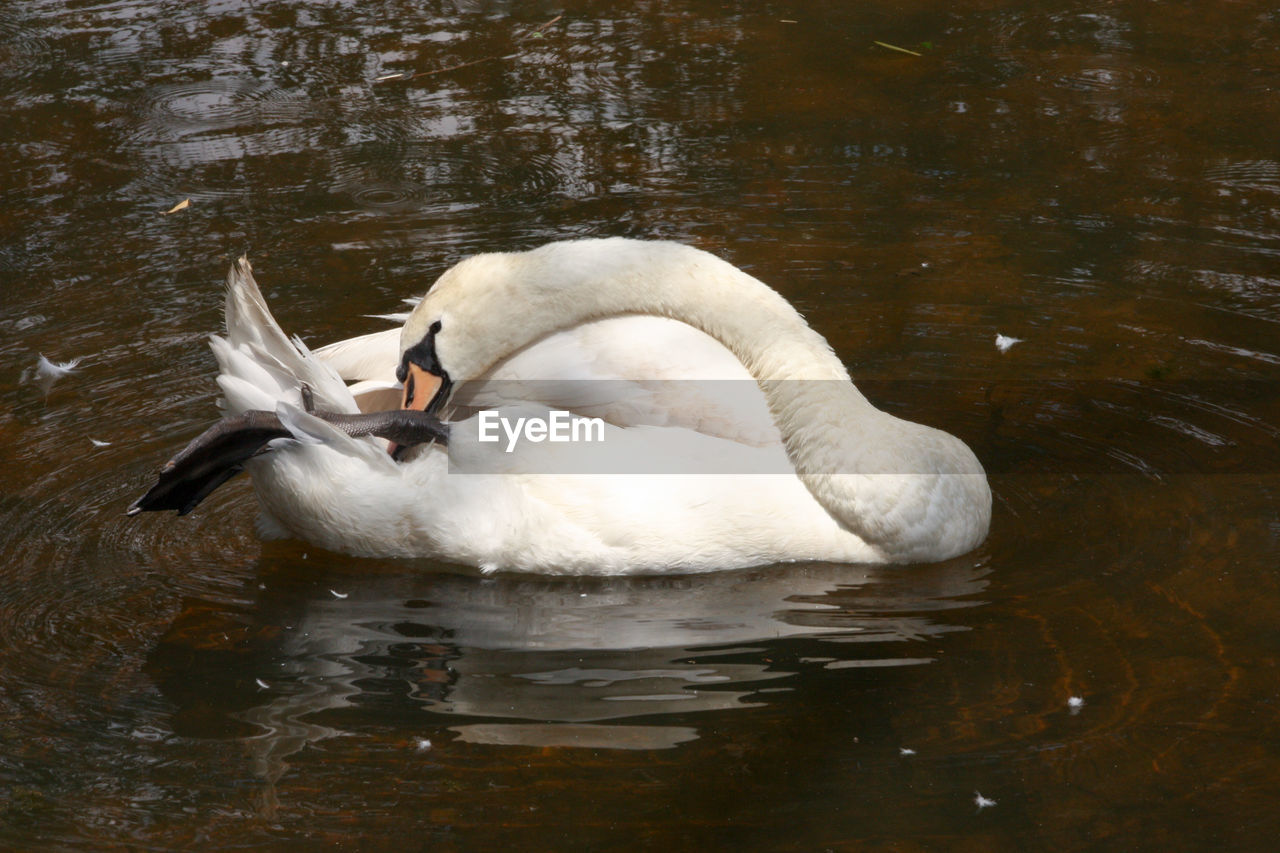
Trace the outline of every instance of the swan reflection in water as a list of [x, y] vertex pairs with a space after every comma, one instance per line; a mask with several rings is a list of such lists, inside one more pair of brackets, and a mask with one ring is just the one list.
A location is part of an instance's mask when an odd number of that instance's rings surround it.
[[908, 569], [834, 564], [809, 564], [691, 576], [636, 578], [539, 578], [419, 572], [393, 576], [317, 570], [316, 560], [302, 564], [265, 558], [251, 584], [259, 588], [252, 602], [190, 602], [152, 654], [150, 671], [176, 705], [175, 729], [192, 736], [241, 736], [250, 750], [257, 774], [271, 784], [287, 769], [286, 758], [307, 746], [365, 726], [372, 716], [404, 726], [413, 738], [474, 743], [661, 750], [698, 738], [699, 715], [767, 704], [771, 692], [798, 688], [788, 677], [807, 667], [842, 668], [920, 665], [933, 660], [919, 642], [965, 628], [940, 619], [944, 611], [977, 606], [988, 570], [979, 555], [945, 563]]

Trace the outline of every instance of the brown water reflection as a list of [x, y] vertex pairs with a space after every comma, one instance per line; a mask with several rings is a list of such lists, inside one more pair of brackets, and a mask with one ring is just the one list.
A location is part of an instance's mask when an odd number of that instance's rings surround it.
[[[256, 3], [34, 3], [0, 9], [0, 520], [0, 846], [69, 848], [348, 844], [595, 849], [726, 844], [775, 849], [1267, 848], [1277, 833], [1277, 565], [1280, 161], [1275, 152], [1280, 16], [1266, 4], [1032, 3], [756, 4]], [[931, 568], [776, 567], [724, 576], [624, 582], [467, 577], [433, 566], [344, 560], [297, 544], [260, 544], [244, 482], [185, 519], [121, 520], [159, 460], [217, 416], [206, 335], [220, 326], [220, 278], [230, 256], [249, 249], [283, 323], [314, 343], [379, 328], [375, 320], [464, 254], [608, 233], [679, 239], [719, 253], [779, 288], [830, 338], [877, 403], [964, 436], [992, 469], [997, 512], [988, 544], [967, 558]], [[46, 393], [24, 377], [39, 355], [84, 361]], [[920, 58], [872, 47], [874, 39], [918, 50]], [[999, 352], [997, 333], [1023, 341]]]

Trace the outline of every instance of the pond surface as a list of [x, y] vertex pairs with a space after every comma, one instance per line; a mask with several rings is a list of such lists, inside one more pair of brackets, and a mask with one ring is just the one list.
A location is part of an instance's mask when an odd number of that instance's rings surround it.
[[[690, 848], [733, 844], [750, 849], [1266, 849], [1280, 833], [1280, 670], [1280, 451], [1280, 13], [1266, 3], [1038, 2], [749, 3], [31, 2], [0, 9], [0, 740], [0, 846], [68, 849], [303, 846], [560, 849]], [[444, 565], [357, 560], [255, 536], [251, 484], [236, 480], [189, 517], [122, 517], [162, 460], [219, 416], [207, 335], [221, 328], [221, 280], [231, 258], [247, 250], [282, 324], [314, 345], [383, 327], [377, 319], [469, 253], [603, 234], [676, 239], [717, 253], [779, 289], [827, 336], [875, 403], [964, 437], [990, 470], [996, 505], [990, 540], [971, 555], [932, 567], [780, 566], [691, 577], [615, 580], [478, 577]], [[52, 386], [33, 375], [39, 354], [79, 366]]]

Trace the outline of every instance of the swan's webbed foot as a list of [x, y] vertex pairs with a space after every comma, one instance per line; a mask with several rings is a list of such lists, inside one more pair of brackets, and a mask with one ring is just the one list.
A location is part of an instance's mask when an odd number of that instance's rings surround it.
[[218, 487], [243, 469], [243, 463], [260, 451], [270, 440], [291, 435], [274, 413], [263, 411], [248, 411], [238, 416], [224, 418], [195, 439], [165, 464], [151, 489], [131, 505], [126, 514], [132, 516], [144, 511], [176, 510], [180, 516], [188, 513]]
[[[162, 468], [155, 484], [129, 507], [126, 514], [132, 516], [144, 511], [176, 510], [179, 515], [187, 514], [218, 487], [241, 471], [250, 458], [266, 450], [273, 439], [293, 437], [274, 412], [251, 410], [237, 416], [224, 418], [191, 442]], [[392, 457], [398, 460], [407, 447], [430, 442], [448, 444], [449, 426], [422, 411], [400, 410], [358, 414], [331, 413], [315, 410], [310, 389], [303, 386], [303, 404], [309, 413], [332, 424], [353, 437], [373, 435], [392, 441]]]

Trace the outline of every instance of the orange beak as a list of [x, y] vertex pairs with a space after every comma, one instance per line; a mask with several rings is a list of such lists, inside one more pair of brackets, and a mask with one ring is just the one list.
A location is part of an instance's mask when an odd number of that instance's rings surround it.
[[404, 391], [401, 408], [424, 411], [438, 392], [442, 383], [442, 378], [411, 362], [407, 366], [407, 374], [404, 384]]
[[[407, 366], [407, 373], [404, 383], [401, 410], [410, 409], [424, 411], [439, 391], [443, 382], [442, 378], [411, 362]], [[401, 448], [396, 442], [389, 442], [387, 450], [394, 458]]]

